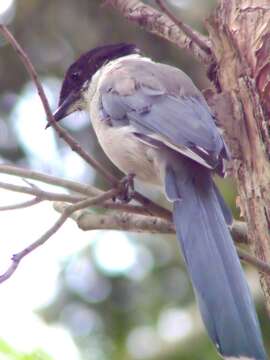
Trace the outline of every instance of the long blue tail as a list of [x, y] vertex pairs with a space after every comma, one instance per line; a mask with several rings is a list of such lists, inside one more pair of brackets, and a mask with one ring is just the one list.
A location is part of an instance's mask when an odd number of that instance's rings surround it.
[[263, 360], [267, 359], [264, 347], [255, 309], [243, 271], [224, 217], [224, 204], [217, 192], [209, 171], [199, 165], [184, 161], [177, 168], [168, 166], [166, 170], [165, 185], [168, 198], [173, 202], [174, 208], [173, 214], [177, 234], [197, 299], [202, 317], [210, 337], [222, 355], [228, 357], [236, 357], [243, 356], [258, 360]]

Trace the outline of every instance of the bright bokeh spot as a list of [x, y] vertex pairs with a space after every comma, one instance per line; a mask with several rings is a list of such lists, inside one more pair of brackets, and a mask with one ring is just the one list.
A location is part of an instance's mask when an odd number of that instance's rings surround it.
[[109, 274], [119, 274], [127, 272], [136, 262], [136, 249], [129, 238], [125, 234], [121, 232], [115, 231], [107, 231], [105, 232], [101, 232], [95, 243], [93, 245], [93, 252], [97, 263], [100, 268], [105, 272]]
[[72, 260], [69, 263], [65, 271], [65, 278], [67, 286], [74, 292], [76, 293], [87, 302], [95, 302], [93, 303], [104, 301], [109, 295], [111, 291], [111, 285], [108, 279], [100, 274], [92, 263], [89, 257], [74, 256]]
[[[11, 115], [11, 121], [20, 143], [27, 157], [29, 163], [29, 167], [36, 170], [52, 173], [57, 176], [61, 176], [78, 180], [82, 179], [86, 171], [85, 162], [75, 153], [71, 151], [69, 147], [62, 147], [59, 150], [57, 136], [52, 128], [45, 130], [46, 118], [42, 104], [36, 90], [31, 83], [24, 86], [24, 87]], [[43, 81], [44, 88], [52, 108], [55, 108], [57, 98], [55, 95], [59, 90], [60, 84], [58, 80], [51, 78], [45, 78]], [[93, 170], [91, 175], [95, 176]], [[89, 170], [86, 173], [91, 174]]]
[[187, 8], [191, 6], [191, 4], [190, 0], [170, 0], [171, 5], [176, 7], [183, 8]]
[[158, 325], [158, 332], [163, 340], [170, 342], [175, 342], [189, 335], [192, 330], [192, 320], [190, 314], [180, 309], [174, 308], [170, 308], [172, 309], [167, 309], [162, 312], [159, 318]]
[[126, 346], [127, 346], [128, 351], [134, 359], [141, 359], [154, 358], [160, 352], [162, 348], [162, 344], [161, 340], [159, 336], [153, 327], [149, 326], [140, 326], [133, 329], [130, 333], [128, 337]]
[[152, 269], [154, 265], [154, 259], [152, 254], [149, 249], [142, 245], [137, 245], [136, 248], [136, 260], [133, 265], [129, 270], [127, 274], [128, 277], [134, 280], [139, 281], [143, 279]]
[[[59, 153], [57, 145], [56, 136], [52, 129], [45, 130], [46, 118], [42, 104], [36, 90], [31, 83], [24, 86], [21, 95], [20, 95], [11, 116], [11, 120], [17, 136], [21, 145], [29, 160], [31, 168], [38, 170], [45, 170], [49, 173], [52, 169], [56, 170], [55, 175], [63, 175], [63, 161]], [[58, 83], [57, 81], [50, 79], [45, 79], [43, 84], [50, 103], [53, 103], [54, 99], [54, 93], [53, 89], [57, 87]]]
[[15, 15], [15, 1], [13, 0], [0, 0], [0, 24], [4, 24], [6, 25], [10, 23], [14, 17]]
[[13, 5], [14, 1], [15, 0], [1, 0], [0, 3], [0, 16], [2, 15], [9, 10], [9, 8]]
[[[69, 332], [62, 327], [56, 326], [49, 326], [35, 315], [33, 311], [49, 304], [57, 294], [58, 288], [58, 276], [61, 270], [61, 263], [65, 262], [68, 258], [88, 245], [90, 236], [82, 231], [78, 237], [78, 228], [71, 219], [54, 235], [52, 239], [33, 254], [28, 256], [20, 265], [18, 269], [9, 280], [1, 284], [0, 289], [1, 306], [0, 311], [0, 337], [8, 343], [18, 351], [29, 352], [41, 347], [55, 360], [80, 360], [79, 352], [71, 337]], [[44, 202], [33, 207], [21, 210], [1, 212], [0, 267], [1, 273], [6, 270], [10, 262], [11, 255], [35, 240], [55, 222], [57, 215], [50, 203]], [[1, 205], [12, 204], [25, 201], [30, 198], [26, 195], [0, 190]], [[10, 181], [10, 177], [1, 174], [1, 181]], [[22, 181], [13, 179], [14, 183], [22, 183]]]

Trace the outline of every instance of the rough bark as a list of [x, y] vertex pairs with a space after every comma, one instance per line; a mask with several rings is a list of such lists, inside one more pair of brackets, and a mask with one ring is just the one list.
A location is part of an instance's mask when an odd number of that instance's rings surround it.
[[[270, 167], [269, 163], [270, 149], [270, 130], [269, 125], [270, 103], [270, 0], [221, 0], [216, 10], [208, 20], [206, 25], [209, 32], [215, 62], [214, 71], [210, 75], [219, 93], [212, 98], [216, 104], [217, 116], [227, 134], [234, 161], [232, 163], [232, 172], [237, 182], [240, 198], [241, 210], [248, 224], [249, 240], [250, 247], [261, 260], [270, 263], [270, 236], [269, 232], [270, 218]], [[266, 301], [267, 309], [270, 314], [270, 277], [262, 273], [260, 278]]]

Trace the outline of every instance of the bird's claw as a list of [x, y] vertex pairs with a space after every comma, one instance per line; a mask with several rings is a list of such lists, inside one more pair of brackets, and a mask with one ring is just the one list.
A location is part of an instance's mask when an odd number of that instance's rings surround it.
[[123, 203], [127, 203], [131, 201], [133, 198], [135, 190], [134, 187], [134, 179], [135, 175], [134, 173], [130, 173], [122, 178], [119, 183], [120, 192], [114, 200], [114, 201], [118, 200]]

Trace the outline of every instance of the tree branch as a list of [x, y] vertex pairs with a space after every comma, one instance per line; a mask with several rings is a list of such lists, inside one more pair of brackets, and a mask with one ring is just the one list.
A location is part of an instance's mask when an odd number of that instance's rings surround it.
[[[121, 212], [106, 214], [99, 214], [88, 211], [81, 210], [73, 213], [71, 217], [75, 220], [77, 224], [80, 229], [86, 231], [99, 229], [118, 230], [133, 232], [160, 233], [164, 234], [167, 233], [175, 233], [174, 225], [173, 223], [159, 218], [147, 216], [140, 214], [133, 214], [125, 212]], [[58, 212], [63, 213], [68, 205], [62, 202], [55, 202], [54, 207]]]
[[[145, 207], [130, 205], [116, 204], [106, 201], [120, 192], [119, 188], [110, 190], [105, 193], [98, 189], [39, 173], [0, 164], [0, 172], [20, 176], [24, 173], [29, 178], [57, 185], [88, 196], [94, 193], [96, 197], [89, 199], [77, 196], [46, 192], [36, 187], [19, 186], [0, 182], [0, 188], [26, 193], [36, 197], [32, 200], [19, 204], [0, 207], [0, 210], [11, 210], [31, 206], [43, 200], [62, 201], [73, 203], [73, 205], [67, 205], [62, 203], [54, 205], [62, 214], [52, 227], [35, 242], [12, 257], [12, 262], [9, 268], [0, 278], [0, 282], [7, 280], [14, 272], [23, 258], [47, 241], [64, 223], [71, 215], [76, 221], [82, 230], [109, 228], [140, 232], [173, 233], [175, 228], [172, 223], [163, 219], [171, 220], [171, 213], [140, 194], [136, 192], [134, 198]], [[147, 30], [164, 38], [191, 52], [195, 57], [204, 63], [209, 64], [212, 60], [210, 44], [209, 40], [178, 20], [169, 11], [162, 0], [156, 0], [165, 15], [137, 0], [107, 0], [106, 3], [117, 9], [128, 19], [139, 24]], [[15, 50], [22, 61], [37, 89], [49, 122], [60, 136], [76, 153], [105, 177], [111, 185], [118, 186], [119, 181], [90, 155], [84, 151], [78, 143], [60, 126], [55, 122], [44, 91], [34, 67], [27, 55], [5, 26], [0, 25], [0, 31]], [[105, 208], [115, 209], [137, 213], [139, 215], [121, 214], [99, 215], [81, 210], [90, 206], [101, 206]], [[270, 274], [270, 266], [264, 262], [238, 249], [238, 253], [241, 259], [256, 266], [262, 272]], [[247, 236], [246, 225], [235, 222], [231, 233], [241, 242], [247, 242]], [[144, 216], [148, 214], [154, 215], [158, 217]]]
[[[70, 147], [74, 151], [83, 159], [96, 170], [102, 174], [104, 178], [108, 180], [111, 185], [115, 187], [120, 181], [110, 173], [98, 162], [87, 153], [82, 148], [68, 132], [58, 125], [54, 118], [50, 108], [49, 103], [35, 69], [29, 58], [25, 52], [13, 36], [9, 31], [6, 26], [0, 24], [0, 31], [6, 39], [16, 51], [19, 57], [22, 61], [25, 67], [34, 83], [36, 87], [47, 117], [48, 121], [57, 132], [60, 138], [62, 138]], [[156, 204], [152, 201], [141, 194], [134, 191], [133, 198], [144, 206], [148, 210], [150, 214], [155, 215], [160, 214], [161, 217], [170, 217], [170, 213], [165, 209]]]
[[[135, 232], [163, 233], [164, 234], [175, 233], [175, 229], [172, 220], [173, 219], [167, 220], [155, 217], [151, 217], [141, 212], [141, 208], [139, 208], [136, 216], [131, 214], [136, 212], [128, 211], [130, 206], [131, 205], [125, 205], [119, 204], [120, 206], [121, 213], [100, 214], [92, 213], [87, 210], [83, 210], [73, 213], [72, 217], [77, 223], [78, 227], [85, 231], [99, 229], [121, 230]], [[232, 226], [230, 227], [230, 231], [234, 240], [238, 244], [248, 244], [247, 225], [243, 222], [234, 220]], [[54, 207], [57, 211], [62, 213], [68, 205], [62, 202], [55, 202]], [[102, 203], [102, 207], [106, 207], [106, 203]], [[116, 210], [119, 210], [116, 205]]]
[[[79, 210], [71, 214], [71, 218], [75, 221], [80, 229], [85, 231], [96, 230], [115, 230], [142, 233], [144, 233], [175, 234], [175, 228], [173, 223], [162, 219], [141, 215], [128, 214], [123, 212], [121, 213], [105, 214], [98, 214], [91, 212], [88, 210]], [[262, 261], [240, 249], [236, 248], [240, 259], [254, 266], [259, 270], [270, 275], [270, 265]], [[230, 231], [234, 237], [234, 241], [240, 243], [247, 242], [247, 231], [246, 224], [238, 221], [234, 221]], [[69, 206], [61, 202], [54, 203], [54, 207], [59, 213], [64, 213]]]
[[23, 258], [25, 257], [42, 245], [54, 234], [58, 231], [61, 227], [72, 214], [74, 212], [81, 209], [103, 203], [107, 200], [117, 195], [122, 191], [119, 187], [116, 189], [112, 189], [108, 191], [101, 195], [87, 199], [81, 201], [75, 204], [67, 206], [65, 210], [51, 228], [43, 234], [40, 238], [30, 245], [18, 253], [14, 254], [11, 259], [11, 264], [7, 271], [0, 276], [0, 284], [8, 279], [9, 279], [16, 270]]
[[238, 248], [237, 247], [237, 251], [240, 259], [247, 263], [252, 265], [258, 269], [260, 271], [268, 275], [270, 275], [270, 265], [254, 256], [253, 256], [242, 250]]
[[41, 199], [37, 197], [36, 197], [32, 199], [24, 202], [12, 205], [0, 206], [0, 211], [7, 211], [21, 209], [33, 206], [41, 202], [43, 200]]
[[168, 9], [163, 0], [156, 0], [156, 2], [165, 15], [166, 14], [174, 23], [193, 43], [197, 44], [199, 48], [207, 54], [211, 55], [211, 51], [209, 39], [196, 31], [186, 24], [184, 23], [179, 19]]
[[[59, 186], [86, 196], [94, 196], [103, 194], [104, 192], [92, 186], [81, 184], [77, 182], [71, 181], [30, 170], [8, 165], [0, 165], [0, 173], [3, 173], [19, 177], [22, 177], [35, 180], [52, 185]], [[28, 194], [39, 198], [42, 200], [59, 201], [71, 203], [75, 203], [82, 200], [83, 197], [65, 194], [61, 194], [42, 190], [37, 188], [21, 186], [0, 182], [0, 187], [9, 190]], [[136, 214], [148, 216], [149, 222], [153, 221], [149, 215], [149, 213], [144, 207], [130, 204], [116, 203], [111, 201], [102, 203], [102, 207], [102, 208], [119, 211], [132, 214]], [[236, 243], [248, 244], [247, 231], [247, 227], [244, 222], [234, 221], [231, 232]], [[172, 215], [170, 211], [166, 209], [166, 214], [165, 218], [158, 213], [153, 219], [160, 218], [168, 221], [164, 223], [171, 224], [172, 220]], [[101, 207], [98, 203], [95, 207]], [[157, 232], [157, 230], [153, 228], [153, 232]], [[64, 203], [63, 206], [67, 206]]]
[[0, 24], [0, 30], [5, 38], [11, 45], [18, 55], [25, 67], [30, 77], [33, 81], [36, 87], [48, 120], [48, 123], [55, 129], [59, 136], [61, 138], [68, 144], [73, 151], [74, 151], [90, 165], [103, 175], [109, 182], [113, 186], [117, 184], [118, 180], [114, 178], [111, 174], [94, 159], [90, 155], [84, 151], [78, 143], [55, 121], [51, 110], [44, 90], [37, 73], [32, 63], [27, 55], [20, 45], [7, 28], [6, 26]]
[[[127, 19], [140, 25], [146, 30], [159, 36], [177, 45], [178, 47], [183, 48], [193, 55], [196, 59], [205, 64], [209, 64], [212, 62], [212, 58], [210, 48], [210, 42], [205, 37], [189, 27], [168, 15], [168, 11], [164, 14], [152, 7], [143, 3], [142, 1], [136, 0], [106, 0], [103, 4], [109, 5], [119, 11]], [[183, 24], [180, 27], [179, 24]]]
[[0, 188], [11, 191], [16, 192], [32, 195], [36, 197], [41, 201], [45, 200], [54, 201], [64, 201], [70, 203], [75, 203], [81, 201], [85, 199], [85, 197], [81, 197], [72, 195], [55, 193], [41, 190], [40, 188], [36, 186], [34, 187], [30, 187], [11, 184], [3, 182], [0, 182]]
[[57, 177], [28, 169], [25, 169], [18, 167], [10, 165], [6, 165], [0, 164], [0, 173], [6, 174], [22, 178], [30, 179], [38, 181], [44, 183], [64, 188], [77, 193], [83, 194], [87, 196], [94, 196], [99, 195], [103, 193], [103, 191], [97, 188], [92, 185], [86, 185], [73, 181]]
[[[22, 178], [21, 177], [34, 180], [48, 184], [61, 187], [77, 193], [82, 194], [88, 196], [95, 196], [100, 195], [105, 192], [91, 185], [87, 185], [73, 181], [60, 178], [35, 171], [29, 169], [25, 169], [14, 166], [8, 165], [0, 165], [0, 173], [2, 173]], [[159, 208], [157, 212], [150, 213], [145, 207], [129, 204], [116, 203], [111, 201], [104, 203], [102, 207], [105, 209], [112, 209], [126, 212], [159, 217], [169, 220], [173, 217], [170, 211], [166, 209], [159, 206]], [[21, 192], [17, 186], [18, 193], [19, 192], [25, 193], [36, 196], [36, 193], [31, 191], [28, 187], [24, 192], [25, 187], [21, 188]], [[50, 200], [47, 196], [46, 200], [61, 201], [61, 198], [54, 198], [52, 194]], [[12, 190], [12, 185], [9, 187], [7, 183], [5, 188], [8, 190]], [[67, 197], [66, 202], [76, 202], [71, 199]], [[46, 192], [43, 191], [45, 196]]]
[[[81, 210], [71, 213], [70, 216], [76, 221], [79, 228], [83, 230], [104, 229], [111, 229], [137, 232], [158, 233], [175, 233], [173, 222], [159, 218], [150, 216], [144, 208], [140, 206], [110, 202], [100, 202], [92, 203], [92, 207], [102, 207], [106, 209], [114, 209], [122, 212], [112, 214], [100, 215]], [[71, 206], [62, 202], [79, 204], [87, 200], [83, 197], [66, 194], [55, 193], [42, 190], [37, 186], [22, 186], [0, 182], [0, 188], [8, 190], [27, 194], [35, 196], [35, 198], [20, 204], [4, 206], [0, 207], [0, 211], [19, 209], [34, 205], [45, 200], [52, 201], [56, 201], [55, 206], [57, 211], [63, 213]], [[53, 185], [61, 186], [88, 196], [92, 196], [98, 193], [100, 197], [106, 194], [100, 190], [91, 186], [83, 185], [79, 183], [51, 176], [30, 170], [18, 168], [13, 166], [5, 165], [0, 165], [0, 173], [5, 173], [11, 175], [28, 178]], [[231, 232], [235, 242], [242, 243], [247, 243], [247, 227], [244, 222], [234, 221]], [[239, 254], [241, 259], [257, 267], [264, 272], [268, 271], [269, 265], [246, 253], [240, 250]], [[4, 277], [9, 278], [18, 266], [14, 262], [11, 267], [7, 272]], [[49, 231], [49, 235], [53, 229], [58, 230], [62, 223], [59, 219]], [[48, 231], [44, 235], [47, 240]], [[42, 235], [41, 239], [45, 238]], [[171, 214], [169, 219], [171, 221]]]

